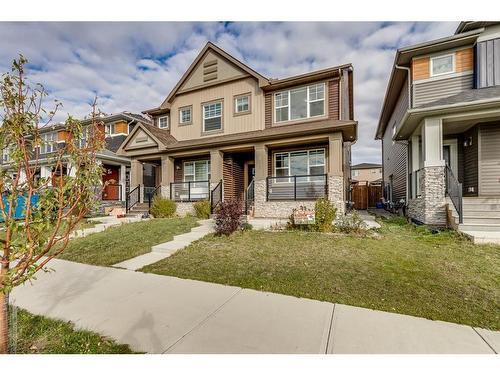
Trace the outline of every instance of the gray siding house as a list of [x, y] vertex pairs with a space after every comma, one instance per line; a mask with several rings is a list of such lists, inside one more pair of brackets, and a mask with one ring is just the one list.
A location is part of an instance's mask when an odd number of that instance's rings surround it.
[[383, 181], [385, 198], [392, 203], [403, 202], [407, 209], [406, 213], [413, 221], [438, 226], [452, 226], [470, 234], [478, 242], [500, 242], [500, 22], [461, 22], [454, 35], [397, 50], [376, 133], [376, 139], [382, 140], [383, 163]]

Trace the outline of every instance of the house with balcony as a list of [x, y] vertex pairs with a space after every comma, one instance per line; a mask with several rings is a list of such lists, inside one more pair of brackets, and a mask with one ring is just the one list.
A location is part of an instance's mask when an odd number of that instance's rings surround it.
[[[124, 205], [126, 194], [129, 188], [130, 174], [130, 161], [128, 157], [117, 155], [116, 152], [129, 133], [139, 122], [147, 124], [149, 120], [142, 115], [128, 112], [122, 112], [114, 115], [103, 115], [99, 119], [103, 124], [102, 132], [105, 136], [105, 148], [97, 153], [97, 160], [102, 166], [104, 170], [102, 178], [103, 186], [101, 200], [111, 205]], [[36, 176], [53, 180], [59, 178], [61, 171], [52, 169], [51, 158], [57, 150], [63, 147], [68, 136], [64, 123], [60, 123], [45, 127], [39, 131], [43, 141], [38, 154]], [[76, 169], [68, 160], [62, 171], [62, 175], [76, 175]], [[6, 149], [2, 151], [2, 168], [9, 168], [9, 154]], [[81, 121], [83, 129], [91, 123], [91, 119], [85, 119]], [[85, 141], [85, 135], [81, 140], [82, 146]]]
[[386, 200], [395, 204], [403, 202], [407, 209], [407, 215], [414, 221], [431, 225], [456, 227], [472, 236], [478, 242], [498, 241], [500, 235], [500, 22], [461, 22], [454, 35], [397, 50], [376, 133], [376, 139], [382, 140], [383, 165], [383, 181]]
[[156, 193], [176, 201], [179, 214], [191, 212], [195, 201], [208, 199], [214, 208], [221, 200], [239, 200], [247, 214], [259, 217], [289, 217], [293, 208], [301, 206], [312, 207], [318, 198], [329, 198], [336, 206], [339, 213], [343, 213], [348, 187], [351, 145], [357, 139], [357, 124], [354, 120], [353, 101], [353, 70], [350, 63], [283, 79], [270, 79], [257, 72], [212, 43], [207, 43], [179, 81], [159, 106], [143, 112], [152, 118], [152, 124], [140, 123], [131, 132], [118, 151], [118, 155], [131, 158], [131, 183], [127, 208], [149, 201]]

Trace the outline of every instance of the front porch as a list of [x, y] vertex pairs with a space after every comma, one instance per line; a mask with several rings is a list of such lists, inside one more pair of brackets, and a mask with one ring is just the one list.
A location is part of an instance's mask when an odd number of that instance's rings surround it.
[[463, 231], [472, 230], [486, 230], [500, 232], [500, 207], [497, 203], [500, 197], [500, 118], [492, 117], [475, 117], [470, 114], [464, 114], [439, 118], [425, 118], [411, 136], [409, 142], [408, 215], [415, 221], [438, 226], [451, 226]]
[[250, 216], [272, 218], [286, 218], [291, 214], [293, 209], [302, 206], [313, 208], [316, 200], [320, 198], [329, 198], [336, 206], [339, 214], [344, 213], [345, 199], [345, 191], [343, 165], [343, 151], [342, 132], [326, 135], [305, 137], [251, 144], [241, 144], [230, 147], [206, 149], [162, 154], [160, 159], [152, 159], [132, 160], [131, 177], [131, 190], [140, 185], [137, 195], [140, 202], [148, 202], [151, 196], [144, 192], [147, 184], [144, 165], [154, 163], [155, 178], [154, 191], [177, 202], [177, 213], [181, 215], [193, 212], [193, 203], [200, 200], [210, 200], [213, 209], [221, 200], [239, 200], [243, 211]]

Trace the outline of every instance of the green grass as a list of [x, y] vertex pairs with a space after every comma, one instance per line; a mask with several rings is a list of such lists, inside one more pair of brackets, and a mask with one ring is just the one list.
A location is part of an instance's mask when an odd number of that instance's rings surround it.
[[298, 232], [243, 231], [228, 237], [207, 236], [164, 260], [145, 267], [142, 271], [231, 285], [405, 314], [500, 330], [500, 246], [475, 245], [455, 232], [447, 231], [434, 234], [424, 227], [416, 228], [400, 220], [384, 221], [378, 236], [366, 237]]
[[192, 217], [184, 218], [154, 219], [146, 221], [131, 223], [109, 228], [102, 232], [91, 234], [85, 237], [71, 240], [66, 248], [59, 258], [82, 263], [105, 266], [109, 266], [134, 257], [150, 252], [152, 246], [158, 244], [172, 240], [174, 235], [189, 232], [192, 227], [196, 226], [197, 219]]
[[124, 354], [133, 353], [128, 345], [118, 344], [114, 341], [110, 339], [89, 331], [83, 330], [75, 330], [73, 324], [36, 315], [31, 314], [22, 309], [17, 309], [17, 321], [16, 328], [15, 352], [21, 354]]

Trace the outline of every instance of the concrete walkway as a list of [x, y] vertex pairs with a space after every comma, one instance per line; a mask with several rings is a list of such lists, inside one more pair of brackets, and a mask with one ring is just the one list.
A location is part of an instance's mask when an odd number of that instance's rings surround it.
[[213, 224], [213, 220], [199, 220], [198, 222], [199, 226], [192, 228], [190, 232], [181, 234], [174, 236], [173, 240], [153, 246], [150, 252], [116, 264], [112, 267], [122, 268], [130, 270], [137, 270], [147, 265], [157, 262], [170, 256], [177, 251], [189, 245], [195, 241], [214, 231]]
[[376, 229], [381, 227], [381, 225], [375, 220], [375, 216], [369, 213], [368, 211], [364, 210], [359, 210], [361, 211], [357, 211], [359, 215], [363, 220], [365, 223], [368, 229]]
[[74, 322], [78, 328], [85, 328], [112, 337], [138, 351], [154, 353], [492, 353], [500, 351], [500, 333], [466, 326], [396, 314], [215, 284], [117, 269], [86, 265], [54, 259], [49, 265], [57, 272], [38, 274], [35, 282], [15, 288], [11, 296], [13, 303], [34, 313]]

